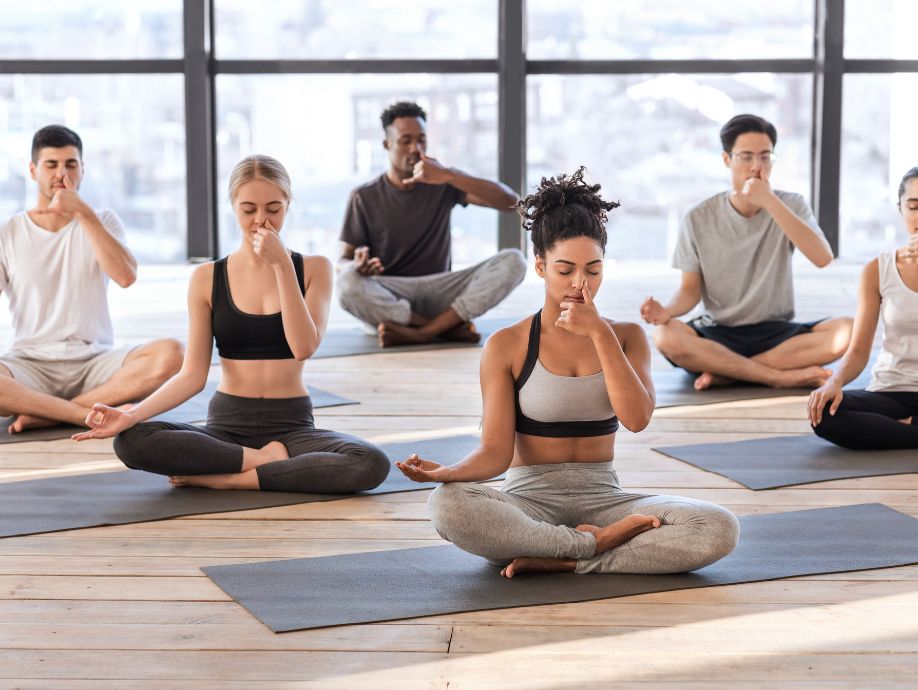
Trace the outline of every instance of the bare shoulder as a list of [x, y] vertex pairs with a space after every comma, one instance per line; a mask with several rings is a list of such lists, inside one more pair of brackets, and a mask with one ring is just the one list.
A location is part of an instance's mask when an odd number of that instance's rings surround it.
[[315, 286], [324, 285], [331, 285], [334, 277], [334, 268], [332, 263], [327, 257], [315, 255], [313, 256], [303, 256], [303, 267], [306, 284]]
[[497, 330], [487, 339], [484, 348], [483, 356], [490, 360], [501, 359], [511, 363], [521, 351], [525, 357], [525, 350], [528, 343], [528, 338], [533, 316], [529, 316], [511, 325]]
[[208, 262], [199, 265], [193, 269], [190, 279], [188, 292], [189, 298], [202, 299], [209, 303], [213, 289], [213, 281], [215, 262]]
[[622, 344], [641, 342], [647, 343], [646, 334], [642, 326], [634, 322], [620, 321], [616, 321], [604, 317], [604, 320], [610, 325]]

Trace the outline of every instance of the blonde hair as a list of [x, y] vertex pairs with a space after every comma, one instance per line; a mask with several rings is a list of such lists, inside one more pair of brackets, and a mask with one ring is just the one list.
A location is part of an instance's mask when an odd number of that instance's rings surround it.
[[261, 179], [271, 183], [278, 187], [289, 204], [292, 198], [291, 184], [289, 175], [283, 165], [272, 157], [260, 154], [255, 154], [242, 159], [234, 168], [230, 176], [228, 189], [230, 201], [234, 203], [240, 187], [253, 180]]

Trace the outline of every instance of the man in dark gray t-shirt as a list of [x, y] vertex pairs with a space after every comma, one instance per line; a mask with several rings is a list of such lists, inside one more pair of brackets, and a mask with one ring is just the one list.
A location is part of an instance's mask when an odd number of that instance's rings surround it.
[[[808, 204], [801, 195], [772, 189], [769, 182], [777, 134], [773, 125], [756, 115], [737, 115], [721, 129], [724, 163], [731, 170], [732, 190], [715, 195], [690, 209], [683, 221], [672, 264], [682, 271], [682, 285], [665, 306], [650, 296], [641, 306], [643, 319], [657, 326], [653, 337], [658, 349], [673, 363], [697, 375], [696, 390], [743, 380], [778, 387], [819, 387], [832, 373], [822, 367], [844, 355], [852, 331], [852, 320], [848, 317], [795, 324], [791, 262], [793, 250], [798, 249], [815, 265], [822, 268], [832, 261], [832, 252]], [[675, 318], [691, 311], [702, 300], [707, 313], [686, 323]]]
[[426, 114], [416, 103], [398, 102], [386, 109], [381, 118], [386, 137], [383, 144], [389, 155], [389, 169], [378, 178], [352, 191], [339, 240], [343, 241], [337, 285], [341, 307], [376, 330], [382, 346], [427, 342], [437, 336], [476, 343], [480, 338], [470, 321], [503, 300], [523, 279], [526, 267], [522, 252], [510, 248], [466, 270], [451, 272], [450, 214], [455, 204], [473, 204], [510, 212], [518, 201], [515, 193], [500, 182], [475, 177], [443, 165], [426, 154]]

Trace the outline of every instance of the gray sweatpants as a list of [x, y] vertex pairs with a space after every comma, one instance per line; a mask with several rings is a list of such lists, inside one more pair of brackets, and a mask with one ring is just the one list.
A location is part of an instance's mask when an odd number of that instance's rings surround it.
[[342, 308], [362, 321], [374, 327], [385, 321], [408, 325], [412, 312], [426, 318], [432, 318], [452, 307], [463, 321], [468, 321], [484, 313], [502, 301], [524, 279], [527, 263], [519, 250], [505, 249], [489, 259], [467, 269], [422, 276], [363, 276], [353, 269], [342, 270], [337, 279], [337, 291]]
[[378, 486], [388, 474], [392, 464], [383, 451], [367, 441], [342, 433], [314, 428], [312, 401], [308, 396], [282, 399], [248, 398], [216, 392], [209, 403], [207, 426], [164, 422], [142, 422], [115, 437], [114, 452], [128, 468], [166, 475], [239, 474], [243, 463], [243, 447], [260, 448], [272, 441], [279, 441], [286, 447], [290, 458], [261, 465], [256, 468], [260, 490], [330, 494], [364, 491]]
[[[437, 488], [427, 501], [432, 521], [440, 535], [460, 548], [502, 566], [517, 557], [577, 559], [576, 573], [624, 573], [657, 574], [686, 572], [706, 566], [724, 557], [735, 548], [739, 535], [739, 523], [732, 513], [715, 504], [676, 496], [631, 494], [622, 491], [611, 461], [596, 463], [563, 463], [510, 468], [501, 490], [473, 483], [447, 483]], [[578, 524], [605, 526], [632, 514], [654, 515], [660, 519], [661, 527], [644, 532], [618, 547], [595, 556], [596, 539], [591, 533], [574, 530]]]

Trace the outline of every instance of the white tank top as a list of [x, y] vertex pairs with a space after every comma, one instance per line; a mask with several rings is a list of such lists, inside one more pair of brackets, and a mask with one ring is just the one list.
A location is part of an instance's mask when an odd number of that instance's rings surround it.
[[918, 391], [918, 293], [905, 285], [896, 266], [896, 251], [881, 253], [878, 258], [881, 305], [880, 314], [884, 331], [882, 349], [872, 370], [872, 378], [867, 391]]

